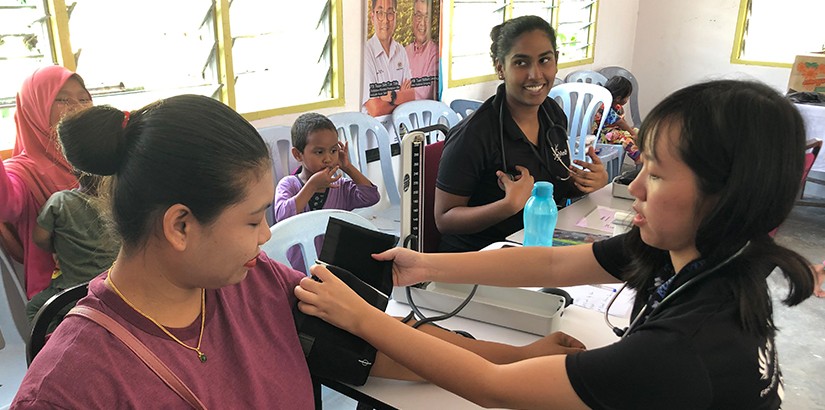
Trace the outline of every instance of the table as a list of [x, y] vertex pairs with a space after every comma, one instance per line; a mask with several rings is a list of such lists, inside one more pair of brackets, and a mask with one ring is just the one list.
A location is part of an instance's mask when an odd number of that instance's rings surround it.
[[[816, 139], [825, 140], [825, 105], [799, 104], [794, 104], [802, 116], [805, 123], [806, 134], [808, 139]], [[811, 170], [820, 171], [825, 171], [825, 155], [818, 157]]]
[[[457, 409], [479, 409], [479, 406], [433, 384], [425, 382], [411, 382], [371, 377], [364, 386], [357, 387], [335, 382], [323, 382], [329, 387], [357, 400], [367, 403], [378, 409], [390, 409], [395, 408], [407, 410], [440, 408]], [[566, 308], [561, 320], [560, 330], [577, 338], [589, 348], [601, 347], [619, 340], [604, 323], [602, 313], [572, 305]], [[539, 339], [536, 335], [459, 317], [454, 317], [438, 323], [450, 329], [467, 331], [478, 339], [494, 341], [516, 345], [525, 345]], [[388, 313], [397, 316], [404, 316], [410, 311], [407, 305], [391, 300], [387, 309]], [[616, 326], [623, 327], [628, 326], [628, 318], [610, 317]], [[424, 310], [427, 315], [438, 313]]]
[[[612, 182], [604, 187], [583, 197], [571, 205], [560, 210], [558, 216], [556, 228], [571, 231], [584, 232], [594, 234], [604, 235], [606, 233], [592, 228], [581, 227], [576, 225], [580, 220], [589, 214], [599, 206], [604, 206], [615, 209], [625, 211], [631, 211], [633, 201], [628, 199], [612, 197]], [[522, 243], [524, 234], [523, 229], [505, 238], [509, 241]]]

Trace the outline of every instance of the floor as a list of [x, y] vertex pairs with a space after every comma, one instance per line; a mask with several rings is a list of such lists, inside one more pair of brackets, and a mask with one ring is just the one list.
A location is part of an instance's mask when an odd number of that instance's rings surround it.
[[[774, 320], [780, 331], [776, 341], [778, 347], [784, 380], [784, 410], [802, 410], [825, 409], [825, 390], [822, 385], [825, 381], [825, 299], [811, 297], [801, 304], [791, 308], [783, 305], [780, 300], [787, 290], [781, 274], [775, 273], [768, 279], [774, 299]], [[821, 262], [825, 257], [825, 208], [796, 206], [780, 228], [775, 239], [779, 243], [799, 253], [812, 262]], [[355, 402], [332, 391], [324, 390], [324, 409], [355, 409]], [[825, 205], [825, 186], [808, 182], [805, 193], [805, 199], [820, 198]], [[811, 177], [825, 179], [825, 171], [812, 171]]]
[[[785, 394], [783, 409], [787, 410], [818, 409], [825, 409], [825, 390], [822, 385], [825, 380], [825, 299], [812, 297], [801, 304], [791, 308], [782, 305], [779, 300], [788, 290], [781, 276], [775, 273], [769, 279], [774, 297], [774, 320], [779, 329], [779, 334], [776, 341], [778, 347], [784, 380]], [[786, 221], [781, 226], [775, 239], [779, 243], [798, 252], [812, 262], [821, 263], [825, 256], [825, 208], [796, 206]], [[821, 198], [825, 204], [825, 186], [809, 182], [806, 187], [805, 198]], [[825, 179], [825, 171], [811, 171], [811, 177]]]

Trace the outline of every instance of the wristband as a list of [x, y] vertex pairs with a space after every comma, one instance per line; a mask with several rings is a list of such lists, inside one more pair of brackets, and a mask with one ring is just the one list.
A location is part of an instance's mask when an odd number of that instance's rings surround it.
[[396, 105], [397, 93], [395, 90], [392, 90], [391, 93], [391, 99], [390, 104], [394, 106]]

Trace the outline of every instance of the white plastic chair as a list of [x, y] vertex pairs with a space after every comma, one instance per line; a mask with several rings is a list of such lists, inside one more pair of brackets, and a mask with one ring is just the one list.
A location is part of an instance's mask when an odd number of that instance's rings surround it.
[[[561, 84], [552, 88], [548, 96], [557, 102], [568, 118], [568, 141], [571, 160], [577, 159], [584, 161], [586, 157], [585, 140], [586, 136], [591, 135], [592, 125], [597, 111], [601, 106], [610, 107], [612, 100], [611, 93], [605, 88], [599, 85], [581, 82], [574, 82]], [[610, 144], [596, 144], [595, 148], [600, 151], [599, 156], [607, 169], [609, 179], [618, 175], [621, 167], [622, 147]], [[594, 135], [598, 135], [607, 117], [603, 115]]]
[[601, 69], [599, 72], [609, 79], [617, 75], [627, 78], [631, 82], [633, 89], [628, 103], [630, 107], [630, 112], [633, 126], [638, 127], [640, 126], [642, 121], [639, 110], [638, 100], [639, 86], [638, 82], [633, 74], [625, 68], [617, 66], [610, 66]]
[[[394, 127], [399, 138], [403, 140], [404, 135], [408, 132], [428, 126], [440, 123], [446, 125], [450, 128], [454, 126], [460, 122], [459, 115], [443, 102], [434, 100], [414, 100], [402, 104], [395, 108], [392, 115]], [[446, 136], [439, 138], [443, 140]]]
[[292, 246], [299, 245], [304, 263], [304, 272], [309, 272], [309, 267], [317, 260], [317, 251], [315, 247], [315, 238], [325, 233], [329, 218], [335, 218], [374, 230], [378, 230], [370, 221], [359, 215], [349, 211], [333, 209], [327, 209], [301, 213], [281, 221], [270, 227], [271, 238], [260, 247], [270, 258], [287, 266], [291, 266], [286, 253]]
[[600, 73], [596, 71], [586, 70], [580, 70], [569, 73], [565, 78], [565, 83], [579, 82], [595, 84], [602, 86], [606, 85], [607, 79], [605, 76]]
[[[298, 162], [291, 153], [291, 128], [288, 126], [273, 126], [257, 130], [268, 147], [272, 161], [272, 169], [274, 182], [276, 186], [281, 179], [297, 169], [300, 164]], [[267, 223], [271, 226], [275, 223], [274, 216], [274, 207], [270, 207], [266, 214]]]
[[450, 108], [458, 114], [462, 119], [467, 117], [480, 107], [483, 102], [478, 100], [466, 99], [455, 99], [450, 104]]
[[347, 142], [349, 147], [350, 160], [362, 173], [367, 174], [367, 163], [366, 152], [369, 147], [370, 135], [374, 139], [378, 150], [383, 182], [391, 205], [400, 205], [400, 196], [392, 164], [392, 156], [389, 135], [387, 129], [373, 117], [360, 112], [346, 112], [328, 115], [328, 118], [332, 121], [339, 133], [339, 138]]
[[0, 245], [0, 370], [0, 408], [8, 408], [18, 389], [27, 370], [26, 350], [29, 337], [30, 327], [25, 312], [25, 307], [28, 300], [26, 296], [24, 285], [25, 281], [23, 266], [16, 262]]

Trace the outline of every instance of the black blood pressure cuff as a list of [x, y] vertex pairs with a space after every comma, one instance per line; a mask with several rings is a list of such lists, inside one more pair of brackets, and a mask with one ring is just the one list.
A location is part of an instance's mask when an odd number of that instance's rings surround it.
[[[398, 239], [394, 236], [368, 230], [330, 217], [323, 248], [319, 257], [328, 269], [371, 305], [383, 311], [387, 308], [389, 294], [392, 288], [391, 263], [375, 261], [368, 255], [381, 252], [393, 246]], [[346, 331], [336, 327], [316, 317], [304, 314], [295, 307], [294, 316], [300, 342], [311, 374], [315, 377], [334, 380], [359, 386], [365, 383], [369, 375], [377, 353], [376, 349], [364, 340]], [[351, 271], [336, 264], [346, 264]], [[357, 255], [366, 256], [369, 260], [357, 257]], [[357, 276], [351, 272], [359, 272]]]

